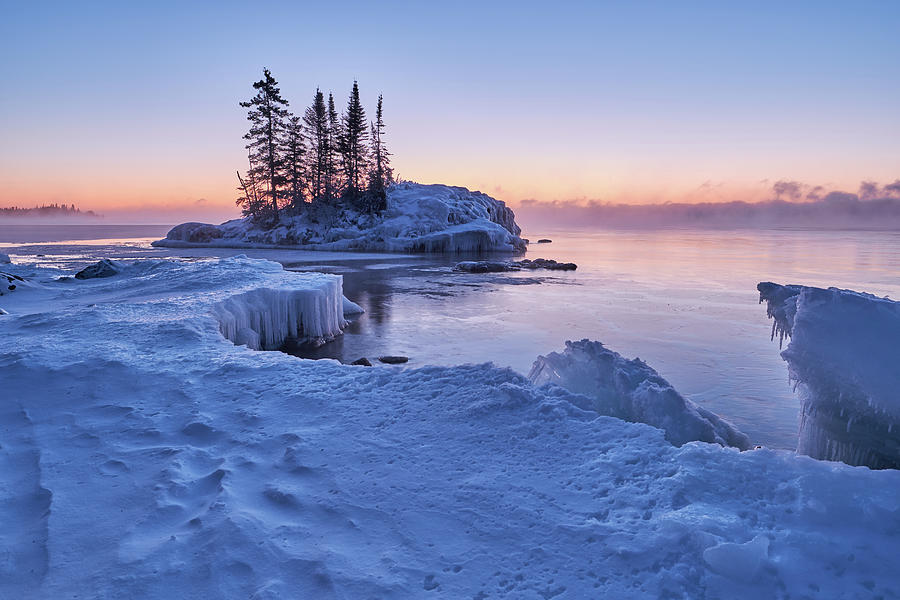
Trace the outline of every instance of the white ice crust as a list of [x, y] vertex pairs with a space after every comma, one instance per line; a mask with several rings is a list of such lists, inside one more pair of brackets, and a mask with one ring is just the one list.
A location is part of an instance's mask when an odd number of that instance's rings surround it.
[[771, 450], [742, 451], [697, 441], [674, 447], [657, 428], [604, 416], [580, 407], [585, 398], [557, 386], [535, 386], [520, 374], [487, 364], [400, 370], [386, 366], [364, 368], [250, 350], [223, 337], [213, 306], [254, 290], [297, 292], [333, 279], [296, 277], [274, 263], [241, 259], [193, 262], [143, 261], [113, 277], [90, 280], [59, 279], [60, 271], [13, 265], [34, 286], [3, 299], [11, 314], [0, 318], [0, 595], [7, 598], [526, 598], [660, 598], [891, 597], [897, 590], [896, 556], [900, 555], [900, 471], [872, 471]]
[[411, 253], [524, 252], [526, 242], [519, 237], [521, 231], [515, 222], [513, 212], [504, 203], [482, 193], [445, 185], [425, 185], [406, 182], [391, 186], [387, 192], [387, 209], [383, 215], [375, 216], [352, 210], [338, 211], [307, 209], [300, 215], [283, 216], [277, 226], [267, 229], [256, 226], [247, 219], [233, 220], [218, 226], [201, 223], [184, 223], [173, 228], [165, 239], [153, 243], [158, 246], [285, 247], [338, 251], [365, 251]]
[[900, 395], [900, 303], [868, 294], [834, 288], [825, 289], [795, 285], [786, 286], [768, 282], [759, 284], [760, 300], [767, 302], [767, 312], [773, 319], [773, 334], [791, 341], [781, 355], [787, 363], [791, 380], [795, 382], [802, 407], [798, 451], [818, 459], [839, 460], [853, 465], [900, 468]]
[[659, 374], [640, 359], [629, 360], [604, 347], [602, 343], [584, 339], [576, 342], [567, 341], [565, 350], [561, 353], [554, 352], [536, 359], [528, 378], [537, 385], [556, 384], [585, 397], [582, 401], [574, 401], [582, 408], [633, 422], [645, 423], [663, 430], [667, 440], [678, 446], [694, 440], [736, 447], [743, 450], [750, 448], [750, 442], [747, 436], [723, 419], [683, 397]]

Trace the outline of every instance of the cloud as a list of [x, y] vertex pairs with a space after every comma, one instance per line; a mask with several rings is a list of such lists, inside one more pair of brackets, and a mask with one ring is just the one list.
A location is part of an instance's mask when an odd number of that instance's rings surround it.
[[[781, 227], [858, 228], [900, 229], [900, 179], [882, 188], [873, 182], [864, 182], [860, 189], [866, 195], [837, 191], [826, 192], [824, 186], [811, 186], [797, 181], [781, 180], [772, 185], [773, 198], [759, 202], [733, 201], [720, 202], [645, 204], [641, 205], [609, 203], [596, 201], [566, 201], [544, 202], [525, 199], [516, 210], [517, 219], [531, 229], [574, 228], [619, 228], [696, 227], [731, 228], [758, 227], [764, 228]], [[705, 183], [701, 188], [708, 189]]]
[[795, 181], [787, 181], [781, 180], [772, 185], [772, 189], [775, 194], [775, 199], [780, 200], [785, 199], [795, 201], [800, 199], [803, 195], [802, 191], [805, 186], [799, 182]]
[[860, 184], [858, 195], [861, 200], [871, 200], [880, 197], [880, 190], [879, 186], [876, 182], [868, 181], [862, 181]]

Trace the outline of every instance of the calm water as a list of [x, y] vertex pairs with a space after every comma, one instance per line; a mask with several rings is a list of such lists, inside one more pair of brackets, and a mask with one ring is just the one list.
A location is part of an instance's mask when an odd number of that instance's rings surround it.
[[246, 254], [280, 261], [290, 269], [323, 271], [343, 274], [345, 294], [366, 309], [337, 341], [303, 354], [346, 361], [389, 354], [409, 355], [411, 366], [489, 361], [526, 373], [537, 355], [561, 349], [566, 339], [594, 338], [627, 357], [639, 356], [662, 374], [683, 394], [735, 423], [757, 443], [789, 449], [796, 444], [797, 408], [776, 343], [769, 341], [770, 327], [754, 286], [760, 281], [843, 287], [900, 298], [900, 234], [889, 232], [833, 231], [711, 231], [703, 230], [611, 231], [595, 233], [528, 231], [529, 238], [550, 237], [554, 243], [531, 246], [527, 256], [572, 261], [580, 266], [574, 273], [541, 271], [477, 275], [452, 272], [453, 259], [384, 255], [367, 255], [267, 250], [168, 250], [151, 248], [148, 242], [165, 233], [167, 226], [151, 231], [106, 231], [91, 238], [88, 231], [79, 230], [79, 241], [23, 244], [28, 234], [35, 240], [60, 239], [66, 235], [14, 232], [0, 224], [0, 246], [17, 261], [37, 262], [75, 270], [100, 257], [118, 258]]

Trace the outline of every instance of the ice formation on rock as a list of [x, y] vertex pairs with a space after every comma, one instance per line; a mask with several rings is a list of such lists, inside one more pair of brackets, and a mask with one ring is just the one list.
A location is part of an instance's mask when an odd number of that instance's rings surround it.
[[339, 210], [328, 207], [308, 207], [299, 215], [283, 215], [276, 226], [266, 229], [255, 226], [247, 219], [232, 220], [219, 226], [201, 223], [184, 223], [173, 228], [164, 239], [153, 243], [158, 246], [295, 247], [317, 250], [404, 252], [421, 253], [524, 252], [526, 245], [515, 222], [513, 211], [503, 203], [484, 194], [459, 187], [402, 183], [391, 186], [387, 192], [387, 208], [382, 215], [371, 215], [352, 209]]
[[632, 422], [646, 423], [665, 431], [666, 439], [677, 446], [693, 441], [701, 441], [736, 447], [746, 451], [750, 446], [749, 438], [728, 422], [683, 397], [659, 374], [640, 359], [629, 360], [604, 347], [602, 343], [585, 339], [575, 342], [567, 341], [563, 353], [552, 353], [537, 358], [528, 376], [535, 385], [556, 384], [574, 393], [583, 395], [584, 399], [576, 402], [581, 408]]
[[781, 354], [788, 365], [790, 379], [795, 382], [801, 406], [798, 452], [820, 459], [841, 461], [853, 465], [864, 465], [874, 468], [900, 468], [900, 428], [895, 426], [900, 418], [900, 303], [868, 294], [834, 288], [825, 289], [765, 282], [758, 285], [761, 302], [766, 301], [768, 315], [774, 319], [773, 335], [790, 338], [790, 342]]
[[302, 290], [257, 289], [230, 297], [212, 306], [211, 310], [218, 322], [223, 335], [236, 344], [259, 350], [277, 349], [287, 338], [329, 340], [340, 334], [345, 323], [340, 277], [333, 277], [318, 282], [317, 286]]

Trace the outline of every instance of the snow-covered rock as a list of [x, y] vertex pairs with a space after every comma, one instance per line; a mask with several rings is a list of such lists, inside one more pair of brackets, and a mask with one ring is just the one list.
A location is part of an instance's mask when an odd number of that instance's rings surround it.
[[577, 342], [567, 341], [564, 352], [537, 357], [528, 378], [537, 385], [555, 384], [584, 397], [574, 401], [580, 408], [632, 422], [646, 423], [664, 431], [667, 439], [678, 447], [690, 441], [701, 441], [736, 447], [745, 451], [751, 446], [747, 436], [713, 413], [684, 398], [658, 373], [638, 358], [629, 360], [604, 347], [602, 343], [585, 339]]
[[102, 259], [96, 263], [88, 266], [75, 274], [75, 279], [90, 279], [110, 277], [119, 274], [122, 269], [122, 265], [109, 259]]
[[387, 208], [382, 215], [369, 215], [352, 209], [336, 210], [325, 207], [307, 207], [302, 214], [290, 216], [285, 214], [276, 226], [266, 229], [256, 226], [248, 219], [233, 220], [218, 226], [201, 223], [184, 223], [173, 228], [164, 240], [156, 241], [153, 245], [174, 247], [195, 246], [246, 247], [299, 247], [315, 250], [399, 252], [410, 253], [524, 252], [526, 245], [515, 222], [513, 211], [503, 203], [479, 192], [473, 192], [461, 187], [400, 183], [390, 187], [387, 192]]
[[852, 465], [864, 465], [874, 468], [900, 468], [900, 372], [900, 303], [868, 294], [834, 288], [825, 289], [795, 285], [787, 286], [767, 282], [759, 284], [760, 300], [767, 302], [767, 314], [773, 318], [773, 336], [791, 338], [782, 354], [801, 401], [801, 415], [798, 452], [820, 459], [842, 461]]

